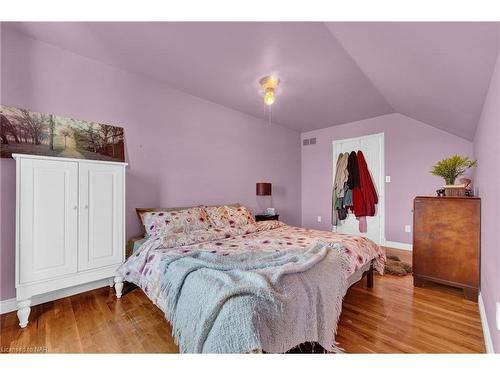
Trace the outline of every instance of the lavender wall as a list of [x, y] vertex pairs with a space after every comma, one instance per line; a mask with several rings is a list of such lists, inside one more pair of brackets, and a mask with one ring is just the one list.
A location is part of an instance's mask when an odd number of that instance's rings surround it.
[[[127, 160], [130, 165], [127, 172], [127, 236], [135, 235], [139, 230], [134, 208], [148, 206], [182, 206], [186, 205], [240, 202], [255, 210], [260, 209], [255, 193], [255, 182], [262, 180], [273, 182], [273, 202], [285, 222], [300, 225], [300, 137], [299, 133], [255, 118], [174, 90], [156, 81], [111, 67], [4, 29], [2, 36], [2, 103], [38, 111], [120, 125], [125, 128]], [[1, 158], [1, 275], [0, 300], [14, 297], [15, 172], [13, 160]]]
[[500, 156], [499, 152], [500, 136], [499, 126], [500, 122], [500, 53], [499, 53], [482, 113], [476, 132], [474, 140], [474, 155], [478, 160], [478, 167], [475, 174], [476, 191], [482, 200], [481, 247], [481, 291], [493, 344], [496, 352], [500, 354], [500, 333], [495, 326], [495, 302], [500, 300], [500, 239], [499, 235], [500, 185], [500, 175], [498, 171], [500, 163]]
[[[331, 226], [331, 194], [333, 167], [332, 141], [342, 139], [384, 132], [385, 142], [385, 174], [391, 176], [391, 183], [386, 183], [385, 231], [387, 240], [405, 243], [412, 243], [412, 234], [403, 232], [405, 224], [412, 224], [412, 210], [413, 198], [417, 195], [435, 194], [435, 190], [443, 184], [443, 180], [430, 174], [431, 167], [436, 161], [455, 153], [472, 156], [472, 143], [466, 140], [400, 114], [392, 114], [309, 132], [302, 134], [302, 138], [317, 137], [317, 145], [302, 147], [302, 226], [328, 230]], [[317, 216], [322, 216], [322, 223], [317, 223]]]

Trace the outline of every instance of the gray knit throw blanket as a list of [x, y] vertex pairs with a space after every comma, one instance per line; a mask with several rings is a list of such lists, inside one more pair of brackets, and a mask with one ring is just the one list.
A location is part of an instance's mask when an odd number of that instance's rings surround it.
[[342, 305], [342, 301], [347, 289], [347, 263], [342, 246], [337, 243], [328, 244], [319, 242], [307, 249], [294, 249], [277, 253], [252, 252], [223, 256], [204, 251], [184, 254], [174, 254], [167, 256], [162, 264], [164, 274], [160, 298], [165, 301], [166, 317], [172, 324], [174, 337], [182, 353], [245, 353], [262, 350], [269, 353], [283, 353], [305, 342], [317, 342], [329, 351], [338, 352], [339, 348], [335, 344], [335, 335]]

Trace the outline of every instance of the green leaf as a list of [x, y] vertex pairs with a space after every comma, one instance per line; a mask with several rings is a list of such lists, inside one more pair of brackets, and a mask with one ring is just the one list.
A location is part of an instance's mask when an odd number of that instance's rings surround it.
[[440, 161], [433, 166], [431, 173], [434, 175], [442, 177], [445, 179], [446, 184], [454, 184], [456, 178], [464, 173], [469, 168], [477, 166], [477, 160], [471, 160], [467, 157], [463, 157], [458, 155], [454, 155], [450, 157]]

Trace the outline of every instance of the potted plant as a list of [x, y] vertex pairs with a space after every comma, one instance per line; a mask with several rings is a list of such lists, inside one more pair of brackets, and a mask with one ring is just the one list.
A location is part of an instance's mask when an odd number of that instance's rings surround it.
[[[467, 157], [463, 157], [458, 155], [454, 155], [440, 161], [433, 166], [431, 173], [434, 175], [439, 176], [444, 178], [445, 182], [446, 195], [465, 195], [465, 186], [461, 185], [454, 186], [456, 178], [464, 173], [468, 169], [477, 165], [477, 160], [472, 160]], [[456, 191], [451, 190], [455, 188], [460, 189]]]

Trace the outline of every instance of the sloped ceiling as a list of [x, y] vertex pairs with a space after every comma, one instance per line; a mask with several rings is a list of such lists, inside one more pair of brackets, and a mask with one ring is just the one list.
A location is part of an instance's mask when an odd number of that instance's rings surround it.
[[258, 117], [266, 118], [264, 105], [259, 93], [258, 79], [271, 73], [278, 75], [281, 81], [279, 98], [272, 109], [272, 121], [301, 131], [305, 131], [393, 112], [387, 102], [364, 75], [352, 59], [332, 36], [323, 23], [16, 23], [7, 25], [33, 38], [48, 42], [82, 55], [163, 81], [180, 90]]
[[353, 58], [361, 69], [389, 103], [395, 111], [467, 139], [472, 139], [478, 122], [494, 66], [499, 44], [498, 31], [498, 23], [327, 23], [327, 27]]
[[281, 81], [278, 99], [272, 109], [272, 121], [302, 132], [395, 112], [401, 113], [471, 140], [477, 124], [493, 68], [499, 43], [498, 24], [472, 23], [321, 23], [154, 23], [125, 22], [81, 23], [21, 23], [4, 24], [5, 29], [12, 30], [96, 60], [164, 82], [177, 89], [260, 118], [267, 118], [259, 92], [258, 79], [270, 73], [278, 75]]

